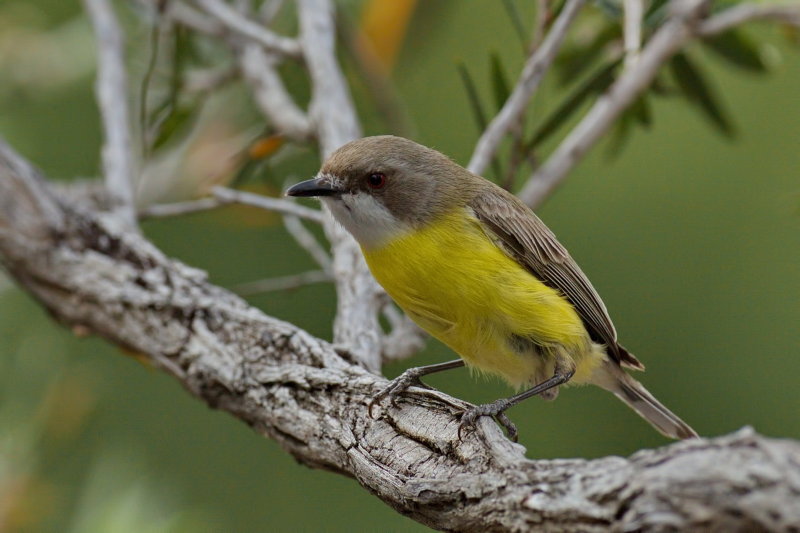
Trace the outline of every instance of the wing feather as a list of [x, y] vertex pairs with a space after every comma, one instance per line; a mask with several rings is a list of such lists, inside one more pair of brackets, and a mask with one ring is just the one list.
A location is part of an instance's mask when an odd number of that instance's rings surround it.
[[606, 345], [611, 356], [618, 362], [632, 368], [643, 369], [643, 365], [617, 342], [617, 334], [605, 305], [583, 272], [555, 236], [533, 212], [514, 196], [502, 189], [493, 187], [489, 191], [484, 190], [473, 199], [470, 206], [485, 229], [504, 245], [506, 252], [549, 286], [560, 291], [574, 306], [594, 341]]

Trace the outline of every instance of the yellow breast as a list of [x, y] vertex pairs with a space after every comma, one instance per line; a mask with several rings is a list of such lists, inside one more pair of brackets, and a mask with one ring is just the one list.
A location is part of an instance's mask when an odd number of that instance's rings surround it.
[[402, 309], [424, 329], [456, 351], [468, 364], [483, 371], [501, 376], [515, 387], [535, 383], [549, 376], [553, 363], [545, 353], [557, 353], [571, 357], [575, 361], [577, 372], [573, 380], [579, 383], [588, 377], [594, 364], [584, 364], [591, 350], [589, 335], [572, 305], [555, 290], [547, 286], [499, 248], [486, 234], [477, 219], [464, 209], [451, 213], [420, 229], [401, 236], [378, 248], [362, 250], [375, 278]]

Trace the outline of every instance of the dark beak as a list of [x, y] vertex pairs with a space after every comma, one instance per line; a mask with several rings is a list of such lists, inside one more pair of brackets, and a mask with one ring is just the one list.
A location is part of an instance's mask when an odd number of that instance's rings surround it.
[[301, 197], [312, 197], [329, 196], [337, 194], [341, 192], [319, 178], [315, 178], [301, 182], [289, 188], [286, 192], [286, 196]]

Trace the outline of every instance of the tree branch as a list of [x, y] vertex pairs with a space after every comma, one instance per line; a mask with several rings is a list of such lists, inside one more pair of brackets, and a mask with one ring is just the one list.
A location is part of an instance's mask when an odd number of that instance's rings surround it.
[[[335, 32], [333, 6], [330, 0], [299, 0], [300, 39], [312, 86], [312, 97], [309, 112], [315, 126], [323, 160], [343, 144], [361, 137], [362, 133], [346, 82], [338, 66], [335, 54]], [[328, 215], [324, 227], [333, 252], [333, 272], [338, 296], [336, 317], [334, 323], [334, 343], [345, 347], [370, 370], [378, 372], [381, 366], [381, 332], [378, 316], [382, 291], [369, 272], [359, 248], [352, 237]]]
[[699, 27], [697, 33], [705, 37], [716, 35], [750, 21], [761, 20], [771, 20], [788, 24], [800, 28], [800, 6], [796, 4], [776, 5], [743, 3], [727, 9], [703, 22]]
[[333, 282], [332, 276], [328, 273], [322, 270], [315, 270], [300, 273], [243, 283], [230, 289], [237, 294], [244, 296], [269, 292], [294, 289], [317, 283]]
[[300, 46], [296, 40], [278, 35], [251, 21], [240, 14], [234, 9], [220, 0], [194, 0], [195, 4], [229, 29], [259, 44], [271, 52], [287, 57], [300, 58], [301, 54]]
[[315, 237], [302, 223], [298, 217], [289, 215], [283, 217], [284, 226], [287, 231], [299, 246], [303, 248], [331, 279], [332, 263], [331, 258], [327, 252], [320, 244]]
[[366, 403], [386, 382], [328, 344], [287, 323], [266, 316], [231, 293], [208, 283], [205, 274], [166, 257], [138, 233], [103, 218], [62, 202], [21, 159], [0, 142], [0, 260], [17, 282], [48, 308], [52, 315], [67, 326], [78, 326], [148, 356], [200, 400], [228, 412], [279, 443], [301, 463], [350, 476], [398, 511], [431, 527], [456, 531], [597, 531], [752, 530], [791, 531], [800, 521], [800, 443], [762, 438], [749, 429], [722, 438], [686, 441], [656, 450], [644, 450], [627, 459], [531, 461], [525, 458], [523, 448], [506, 440], [494, 423], [484, 419], [460, 441], [457, 436], [459, 412], [467, 404], [434, 390], [412, 388], [395, 407], [386, 406], [376, 420], [369, 417]]
[[103, 172], [108, 190], [113, 199], [124, 213], [124, 223], [135, 224], [134, 199], [134, 162], [127, 96], [127, 77], [124, 64], [124, 54], [123, 35], [112, 9], [107, 0], [84, 0], [85, 8], [92, 22], [97, 40], [98, 62], [96, 87], [97, 99], [103, 126], [105, 141], [102, 151]]
[[297, 204], [292, 201], [279, 198], [274, 198], [249, 192], [236, 190], [223, 187], [213, 187], [212, 192], [217, 199], [226, 203], [238, 203], [297, 217], [317, 223], [323, 223], [325, 219], [320, 211]]
[[672, 2], [673, 14], [656, 32], [644, 48], [635, 63], [629, 66], [604, 95], [600, 97], [580, 122], [563, 141], [542, 167], [533, 173], [518, 195], [524, 202], [535, 209], [565, 179], [569, 171], [577, 164], [602, 136], [618, 117], [641, 93], [653, 80], [662, 64], [670, 58], [692, 37], [701, 18], [708, 6], [710, 0], [680, 0]]
[[517, 124], [521, 115], [526, 111], [527, 105], [559, 51], [563, 39], [585, 0], [568, 0], [547, 36], [526, 62], [518, 81], [501, 110], [488, 126], [479, 139], [467, 168], [477, 174], [481, 174], [491, 161], [505, 135]]
[[638, 55], [641, 48], [641, 37], [642, 23], [644, 15], [644, 5], [643, 0], [624, 0], [623, 4], [624, 8], [624, 35], [625, 63], [626, 67], [631, 66], [638, 59]]
[[275, 59], [268, 54], [259, 46], [251, 43], [246, 43], [237, 50], [238, 62], [245, 79], [251, 85], [256, 102], [271, 124], [285, 136], [299, 142], [307, 141], [312, 135], [313, 131], [309, 120], [305, 113], [299, 108], [287, 91], [275, 68]]

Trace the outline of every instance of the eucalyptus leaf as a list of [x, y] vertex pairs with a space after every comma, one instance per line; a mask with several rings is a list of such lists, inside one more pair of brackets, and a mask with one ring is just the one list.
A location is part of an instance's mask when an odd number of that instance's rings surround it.
[[527, 36], [521, 16], [513, 0], [502, 0], [507, 14], [508, 15], [524, 49], [527, 48]]
[[631, 114], [626, 112], [617, 120], [612, 130], [611, 138], [607, 147], [606, 154], [609, 158], [613, 158], [619, 155], [629, 139], [632, 131], [633, 119]]
[[653, 121], [652, 116], [652, 108], [645, 92], [634, 102], [629, 109], [630, 114], [635, 120], [635, 121], [646, 129], [649, 129], [652, 125]]
[[644, 24], [645, 28], [652, 29], [658, 27], [664, 20], [668, 14], [669, 4], [668, 0], [654, 0], [646, 11], [644, 17]]
[[201, 108], [201, 104], [189, 105], [171, 107], [169, 113], [160, 124], [157, 135], [152, 144], [152, 148], [156, 150], [166, 145], [184, 133], [190, 130], [199, 114]]
[[496, 107], [498, 110], [502, 108], [508, 98], [510, 93], [509, 84], [500, 57], [496, 52], [492, 52], [490, 58], [491, 73], [493, 92]]
[[759, 51], [757, 44], [740, 31], [732, 30], [706, 39], [702, 41], [704, 45], [715, 53], [735, 66], [756, 73], [764, 73], [768, 71], [768, 67], [764, 62]]
[[462, 61], [457, 64], [457, 69], [465, 89], [472, 114], [480, 131], [486, 130], [487, 122], [487, 118], [478, 94], [476, 86], [473, 79], [466, 66]]
[[527, 144], [528, 151], [539, 145], [568, 121], [571, 116], [580, 109], [581, 105], [591, 97], [602, 93], [614, 82], [614, 74], [621, 61], [618, 59], [601, 68], [590, 77], [560, 104], [547, 118], [534, 133], [531, 139]]
[[[485, 112], [478, 93], [476, 85], [466, 66], [462, 61], [457, 64], [457, 69], [465, 88], [470, 106], [479, 131], [484, 132], [488, 124]], [[496, 179], [500, 179], [502, 175], [502, 170], [499, 162], [496, 156], [492, 159], [492, 168]]]
[[609, 17], [615, 20], [620, 20], [623, 16], [623, 10], [621, 6], [621, 0], [594, 0], [595, 5], [597, 5], [600, 9], [604, 13]]
[[621, 30], [619, 24], [606, 24], [587, 42], [581, 45], [574, 45], [564, 49], [557, 59], [556, 65], [559, 83], [563, 85], [571, 83], [597, 61], [608, 48], [608, 43], [621, 38]]
[[736, 134], [732, 123], [719, 101], [718, 97], [711, 88], [702, 73], [691, 61], [685, 53], [678, 53], [670, 60], [670, 67], [678, 87], [690, 103], [696, 105], [719, 131], [730, 138]]

